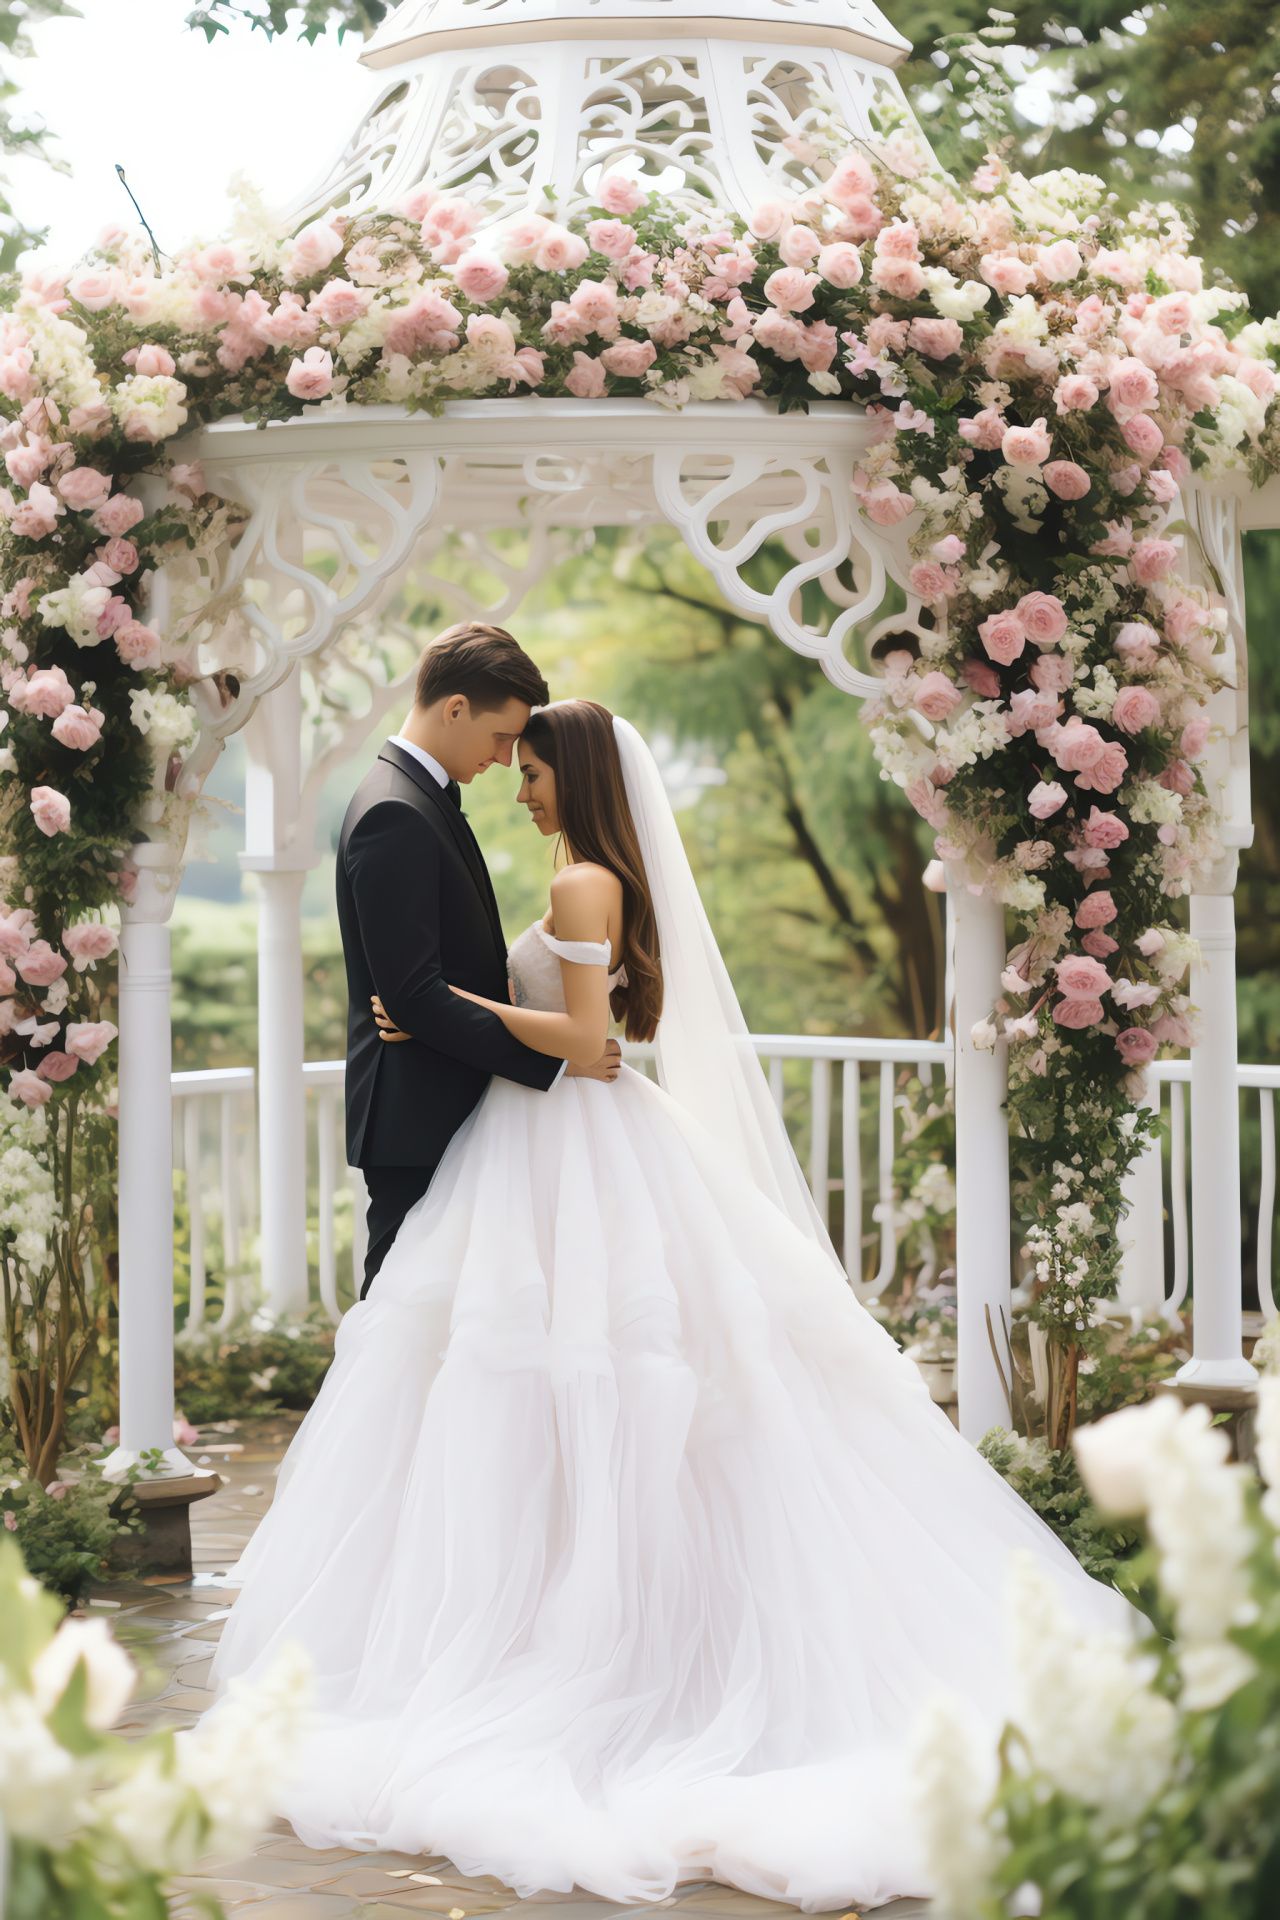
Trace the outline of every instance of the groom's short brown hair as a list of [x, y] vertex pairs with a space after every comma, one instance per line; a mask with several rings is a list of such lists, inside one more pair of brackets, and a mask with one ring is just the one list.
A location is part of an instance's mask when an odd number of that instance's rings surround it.
[[418, 671], [416, 703], [425, 708], [454, 695], [466, 696], [474, 714], [499, 710], [514, 696], [531, 707], [548, 704], [550, 693], [542, 673], [509, 632], [497, 626], [479, 622], [463, 622], [444, 631], [424, 650]]

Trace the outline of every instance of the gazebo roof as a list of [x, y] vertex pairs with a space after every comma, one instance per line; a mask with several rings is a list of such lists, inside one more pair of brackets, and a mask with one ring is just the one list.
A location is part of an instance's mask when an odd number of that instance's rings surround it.
[[455, 48], [584, 38], [611, 40], [647, 37], [657, 30], [665, 40], [728, 39], [837, 48], [890, 68], [900, 65], [912, 47], [870, 0], [404, 0], [375, 33], [360, 57], [364, 64], [375, 69], [396, 67], [426, 55]]

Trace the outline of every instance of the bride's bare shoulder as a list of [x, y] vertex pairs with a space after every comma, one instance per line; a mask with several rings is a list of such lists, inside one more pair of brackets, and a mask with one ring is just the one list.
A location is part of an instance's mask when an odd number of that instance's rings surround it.
[[[605, 925], [622, 903], [622, 887], [619, 878], [605, 867], [589, 862], [574, 862], [555, 875], [550, 888], [551, 912], [558, 937], [603, 938]], [[576, 931], [587, 923], [600, 922], [600, 932]], [[567, 932], [571, 922], [576, 932]]]

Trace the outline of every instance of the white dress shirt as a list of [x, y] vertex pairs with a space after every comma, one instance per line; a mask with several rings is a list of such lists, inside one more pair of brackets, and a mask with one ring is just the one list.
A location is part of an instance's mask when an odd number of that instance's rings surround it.
[[[389, 738], [388, 744], [394, 744], [415, 758], [431, 775], [442, 789], [449, 785], [449, 777], [446, 771], [434, 757], [423, 748], [407, 739], [402, 735], [398, 734]], [[558, 1085], [567, 1068], [567, 1060], [561, 1066], [552, 1087]]]
[[387, 744], [395, 745], [415, 758], [431, 775], [441, 788], [446, 788], [450, 780], [447, 772], [433, 756], [420, 746], [401, 735], [390, 736]]

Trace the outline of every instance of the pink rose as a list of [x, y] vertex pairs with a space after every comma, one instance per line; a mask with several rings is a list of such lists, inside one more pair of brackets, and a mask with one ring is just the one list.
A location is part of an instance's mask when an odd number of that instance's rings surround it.
[[512, 371], [513, 381], [517, 379], [527, 386], [534, 387], [542, 381], [545, 371], [544, 355], [531, 347], [519, 347], [514, 354]]
[[1113, 982], [1105, 967], [1093, 959], [1076, 955], [1067, 955], [1054, 968], [1059, 989], [1069, 998], [1084, 999], [1095, 998], [1108, 991]]
[[1190, 462], [1180, 448], [1172, 445], [1166, 445], [1162, 455], [1163, 464], [1176, 481], [1180, 483], [1190, 478], [1193, 470]]
[[315, 314], [329, 328], [347, 327], [366, 313], [373, 298], [372, 289], [358, 288], [346, 280], [337, 279], [329, 281], [320, 291], [312, 294], [308, 302], [308, 311]]
[[1034, 818], [1041, 820], [1047, 819], [1060, 810], [1067, 800], [1068, 796], [1066, 790], [1057, 781], [1049, 783], [1041, 781], [1031, 791], [1028, 797], [1028, 807]]
[[164, 376], [173, 377], [176, 371], [175, 362], [167, 350], [160, 346], [152, 344], [145, 344], [137, 350], [134, 368], [137, 374], [146, 377]]
[[1166, 604], [1163, 617], [1166, 634], [1175, 644], [1185, 645], [1204, 628], [1207, 618], [1206, 609], [1193, 600], [1181, 596], [1170, 604]]
[[1001, 692], [1001, 683], [993, 668], [984, 661], [974, 658], [965, 659], [960, 671], [960, 679], [981, 698], [997, 698]]
[[486, 304], [500, 294], [507, 285], [510, 277], [507, 269], [495, 256], [474, 250], [466, 254], [454, 270], [454, 278], [461, 292], [470, 300], [479, 304]]
[[76, 303], [89, 312], [99, 312], [119, 300], [123, 287], [123, 277], [116, 267], [100, 270], [84, 269], [74, 274], [67, 283], [67, 292]]
[[67, 505], [78, 511], [89, 511], [103, 507], [110, 493], [111, 477], [92, 468], [76, 466], [64, 474], [58, 482], [58, 490]]
[[907, 300], [916, 298], [924, 289], [925, 279], [920, 267], [914, 260], [905, 260], [890, 256], [876, 259], [872, 268], [872, 281], [892, 298]]
[[919, 231], [910, 221], [897, 220], [880, 230], [875, 242], [875, 255], [877, 259], [915, 260], [919, 259]]
[[7, 914], [0, 907], [0, 954], [9, 959], [16, 959], [28, 951], [34, 935], [34, 914], [27, 908], [17, 909]]
[[[1133, 494], [1143, 477], [1143, 471], [1140, 465], [1135, 463], [1112, 471], [1109, 477], [1112, 488], [1119, 495], [1127, 498]], [[1104, 544], [1100, 544], [1090, 550], [1094, 552], [1105, 552], [1111, 550]]]
[[1120, 786], [1128, 770], [1127, 754], [1122, 746], [1114, 743], [1107, 743], [1101, 756], [1088, 768], [1077, 773], [1076, 784], [1078, 790], [1112, 793]]
[[1210, 729], [1210, 722], [1207, 715], [1201, 714], [1189, 721], [1183, 728], [1180, 741], [1181, 755], [1188, 760], [1194, 760], [1203, 752], [1208, 740]]
[[634, 181], [621, 174], [611, 173], [600, 181], [597, 193], [597, 203], [609, 213], [621, 217], [628, 217], [647, 201], [648, 195]]
[[162, 637], [153, 629], [134, 619], [129, 619], [116, 629], [114, 637], [118, 655], [122, 662], [138, 671], [156, 667], [161, 663]]
[[1157, 777], [1158, 783], [1167, 790], [1186, 797], [1194, 790], [1194, 773], [1184, 760], [1174, 758]]
[[989, 658], [1001, 665], [1008, 666], [1022, 654], [1026, 644], [1027, 634], [1017, 613], [1007, 610], [990, 616], [979, 625], [978, 631]]
[[604, 350], [600, 356], [601, 363], [608, 372], [618, 377], [639, 378], [652, 366], [656, 358], [656, 349], [650, 341], [642, 341], [628, 338], [621, 340]]
[[66, 1052], [54, 1050], [44, 1055], [36, 1070], [39, 1077], [45, 1081], [57, 1083], [68, 1079], [77, 1072], [80, 1062], [75, 1055]]
[[984, 450], [993, 450], [1001, 446], [1006, 429], [1004, 421], [997, 411], [988, 407], [971, 419], [961, 419], [957, 424], [961, 437], [977, 448]]
[[117, 538], [108, 541], [96, 558], [115, 574], [117, 578], [137, 570], [140, 558], [137, 546], [127, 539]]
[[66, 1029], [65, 1040], [67, 1050], [90, 1066], [94, 1065], [117, 1035], [117, 1029], [110, 1021], [71, 1023]]
[[884, 527], [890, 527], [898, 524], [915, 510], [916, 502], [911, 494], [898, 490], [890, 481], [879, 482], [860, 496], [860, 504], [868, 519], [874, 524]]
[[921, 318], [912, 321], [909, 336], [910, 344], [927, 357], [942, 360], [958, 354], [963, 347], [963, 330], [954, 319]]
[[616, 286], [611, 282], [598, 282], [585, 278], [574, 290], [569, 305], [584, 321], [589, 329], [609, 337], [616, 335], [618, 328], [618, 303]]
[[[70, 829], [71, 809], [69, 799], [57, 790], [42, 785], [32, 788], [29, 804], [34, 821], [39, 830], [50, 837]], [[24, 978], [31, 977], [20, 967]]]
[[1079, 1030], [1100, 1024], [1105, 1017], [1101, 1001], [1096, 998], [1067, 998], [1058, 1002], [1053, 1011], [1053, 1017], [1056, 1023], [1071, 1029]]
[[824, 321], [814, 321], [803, 328], [799, 357], [802, 364], [809, 372], [827, 372], [835, 358], [838, 345], [838, 335], [835, 327]]
[[302, 359], [293, 359], [286, 377], [285, 386], [292, 396], [306, 402], [318, 401], [330, 393], [333, 386], [334, 363], [331, 353], [319, 347], [310, 347]]
[[980, 269], [982, 279], [1005, 298], [1025, 295], [1036, 282], [1036, 269], [1025, 263], [1013, 252], [992, 252], [981, 256]]
[[1113, 640], [1113, 648], [1132, 669], [1139, 670], [1148, 668], [1155, 663], [1161, 636], [1147, 624], [1139, 622], [1127, 622], [1121, 626]]
[[54, 722], [51, 731], [53, 737], [70, 749], [85, 751], [99, 743], [105, 715], [94, 708], [87, 709], [77, 704], [67, 706]]
[[1072, 461], [1053, 461], [1043, 468], [1042, 477], [1049, 490], [1059, 498], [1069, 501], [1079, 500], [1089, 493], [1092, 484], [1087, 471]]
[[1143, 585], [1149, 585], [1166, 577], [1177, 563], [1179, 556], [1177, 546], [1171, 541], [1149, 538], [1137, 543], [1130, 558], [1130, 566], [1136, 580]]
[[917, 812], [930, 826], [939, 831], [945, 828], [949, 819], [948, 809], [930, 781], [924, 778], [919, 778], [908, 783], [905, 789], [905, 797]]
[[514, 260], [532, 261], [544, 235], [552, 223], [541, 215], [529, 214], [520, 217], [503, 230], [500, 243], [502, 251], [507, 258]]
[[791, 205], [781, 199], [771, 198], [761, 202], [753, 208], [749, 222], [750, 231], [759, 240], [778, 240], [785, 235], [793, 223], [794, 217]]
[[847, 242], [839, 241], [822, 247], [817, 257], [817, 269], [822, 279], [838, 289], [847, 290], [856, 286], [862, 281], [863, 271], [860, 253], [856, 247]]
[[789, 313], [806, 311], [813, 304], [814, 290], [819, 283], [819, 275], [805, 272], [798, 268], [786, 267], [775, 271], [764, 284], [764, 297], [777, 308]]
[[1084, 375], [1074, 374], [1061, 379], [1054, 391], [1055, 406], [1059, 415], [1075, 410], [1089, 410], [1095, 405], [1099, 397], [1099, 389], [1093, 380]]
[[115, 952], [118, 945], [118, 934], [116, 930], [100, 922], [82, 922], [65, 929], [62, 944], [71, 957], [77, 973], [93, 968], [96, 961]]
[[583, 264], [589, 252], [588, 244], [582, 237], [552, 223], [543, 235], [534, 258], [534, 264], [540, 271], [562, 273], [574, 270]]
[[592, 220], [587, 227], [587, 238], [592, 249], [608, 258], [619, 262], [627, 259], [635, 246], [638, 238], [636, 230], [616, 219], [604, 220]]
[[1051, 437], [1046, 430], [1044, 418], [1036, 420], [1030, 428], [1020, 427], [1009, 427], [1002, 436], [1001, 447], [1004, 458], [1009, 464], [1023, 466], [1038, 466], [1047, 460], [1051, 444]]
[[1163, 449], [1164, 437], [1162, 426], [1148, 414], [1139, 414], [1124, 423], [1121, 430], [1123, 439], [1130, 449], [1146, 460], [1154, 459]]
[[1037, 265], [1046, 279], [1055, 284], [1062, 284], [1075, 279], [1083, 271], [1083, 259], [1077, 246], [1070, 239], [1062, 239], [1051, 245], [1036, 247]]
[[1100, 277], [1111, 280], [1122, 286], [1136, 286], [1141, 278], [1141, 274], [1131, 255], [1120, 249], [1113, 250], [1100, 247], [1095, 254], [1092, 264], [1092, 271]]
[[1077, 772], [1093, 767], [1101, 759], [1106, 744], [1097, 729], [1075, 715], [1061, 728], [1052, 744], [1051, 751], [1058, 766], [1064, 771]]
[[422, 241], [441, 264], [452, 264], [460, 255], [463, 243], [478, 223], [481, 211], [474, 203], [460, 196], [442, 195], [432, 203], [423, 219], [421, 230]]
[[26, 502], [13, 513], [10, 523], [12, 530], [23, 537], [42, 540], [55, 530], [57, 519], [65, 514], [65, 507], [49, 487], [36, 481], [30, 488]]
[[824, 197], [834, 205], [843, 206], [871, 195], [876, 189], [876, 176], [868, 160], [860, 153], [850, 151], [844, 155], [822, 187]]
[[1031, 665], [1029, 676], [1034, 686], [1043, 692], [1062, 693], [1074, 683], [1074, 665], [1066, 656], [1048, 652]]
[[1100, 959], [1104, 959], [1118, 950], [1118, 943], [1108, 935], [1098, 930], [1094, 930], [1083, 935], [1080, 944], [1087, 953]]
[[1147, 478], [1151, 494], [1158, 504], [1168, 505], [1177, 497], [1178, 485], [1171, 473], [1159, 468], [1154, 468], [1149, 471]]
[[1064, 607], [1056, 595], [1036, 591], [1022, 596], [1013, 613], [1028, 636], [1039, 646], [1048, 646], [1060, 640], [1067, 630], [1068, 622]]
[[910, 590], [923, 600], [931, 600], [949, 596], [957, 590], [958, 580], [943, 567], [932, 562], [921, 562], [912, 567], [909, 577]]
[[52, 1089], [48, 1082], [42, 1079], [36, 1070], [23, 1069], [11, 1073], [8, 1089], [8, 1096], [11, 1101], [19, 1101], [26, 1106], [33, 1109], [44, 1105], [51, 1098]]
[[1110, 850], [1124, 843], [1129, 837], [1129, 828], [1117, 815], [1103, 811], [1094, 805], [1084, 825], [1083, 832], [1086, 843], [1091, 847]]
[[1160, 703], [1147, 688], [1139, 686], [1129, 686], [1122, 689], [1117, 696], [1112, 709], [1112, 722], [1120, 730], [1133, 735], [1157, 723], [1161, 714]]
[[[57, 718], [75, 700], [75, 694], [65, 673], [61, 666], [39, 670], [33, 674], [22, 688], [20, 710], [43, 717]], [[11, 704], [18, 705], [12, 689], [10, 693]]]
[[600, 360], [575, 349], [573, 368], [565, 379], [566, 389], [576, 397], [584, 399], [602, 397], [607, 391], [605, 372]]
[[285, 275], [290, 279], [305, 280], [314, 278], [326, 270], [342, 250], [344, 243], [342, 235], [329, 223], [318, 220], [305, 227], [285, 246], [283, 259]]
[[1159, 396], [1159, 384], [1155, 373], [1138, 359], [1130, 358], [1120, 363], [1112, 375], [1107, 403], [1108, 407], [1118, 419], [1124, 419], [1154, 405]]
[[124, 536], [145, 517], [146, 510], [139, 500], [127, 494], [117, 494], [105, 502], [92, 516], [92, 526], [105, 537]]
[[804, 225], [793, 225], [780, 237], [779, 252], [784, 265], [803, 269], [809, 267], [820, 251], [822, 243], [812, 229]]
[[786, 361], [799, 360], [804, 343], [804, 324], [771, 306], [753, 320], [752, 329], [755, 338], [762, 346]]
[[1121, 1031], [1116, 1035], [1115, 1044], [1125, 1064], [1131, 1066], [1145, 1064], [1154, 1058], [1158, 1044], [1155, 1034], [1147, 1029], [1135, 1026]]
[[1009, 705], [1010, 713], [1008, 728], [1012, 737], [1020, 737], [1027, 732], [1037, 732], [1052, 725], [1062, 711], [1062, 702], [1055, 694], [1035, 689], [1023, 689], [1012, 694]]
[[929, 673], [922, 678], [912, 702], [915, 709], [931, 722], [936, 724], [944, 721], [961, 701], [962, 696], [951, 680], [941, 672], [936, 670]]
[[1160, 1044], [1189, 1048], [1197, 1044], [1200, 1036], [1195, 1023], [1183, 1014], [1167, 1013], [1151, 1025], [1150, 1034]]
[[1117, 916], [1118, 911], [1110, 891], [1090, 892], [1084, 899], [1075, 915], [1075, 924], [1083, 930], [1098, 929], [1111, 923]]
[[563, 346], [573, 345], [586, 339], [589, 331], [586, 319], [565, 301], [553, 300], [550, 315], [541, 330], [542, 338], [552, 344]]
[[[834, 239], [860, 244], [876, 235], [884, 223], [883, 216], [874, 201], [866, 195], [852, 196], [842, 204], [842, 213], [834, 229]], [[824, 193], [830, 183], [824, 183]]]
[[[15, 956], [15, 964], [18, 972], [27, 984], [39, 988], [51, 987], [66, 971], [67, 961], [43, 939], [34, 941], [25, 951]], [[50, 789], [36, 789], [33, 793], [33, 803], [36, 793], [48, 793]]]
[[34, 356], [30, 348], [23, 347], [8, 352], [0, 353], [0, 389], [12, 402], [21, 403], [29, 399], [36, 390], [36, 382], [33, 376]]

